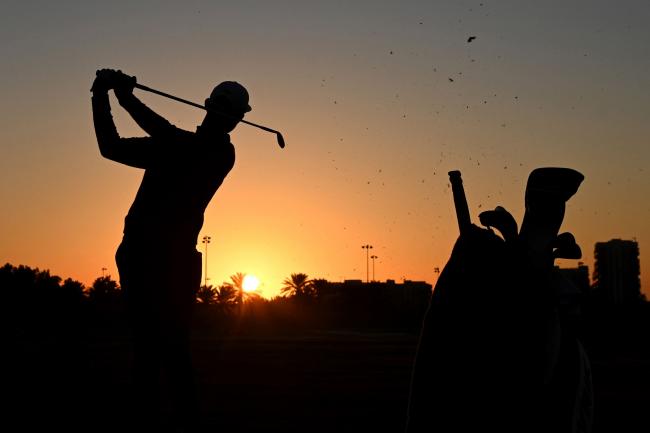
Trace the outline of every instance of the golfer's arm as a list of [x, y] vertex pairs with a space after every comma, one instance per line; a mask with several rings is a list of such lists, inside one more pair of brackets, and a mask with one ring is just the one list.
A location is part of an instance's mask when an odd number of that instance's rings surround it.
[[153, 137], [163, 134], [169, 134], [175, 127], [164, 118], [156, 113], [139, 100], [133, 93], [129, 93], [123, 94], [117, 94], [118, 100], [120, 104], [131, 116], [138, 125], [148, 134]]
[[123, 164], [138, 168], [147, 168], [153, 146], [151, 137], [135, 138], [123, 138], [119, 136], [112, 117], [108, 95], [106, 92], [96, 92], [92, 97], [93, 120], [98, 144], [101, 155], [106, 158]]

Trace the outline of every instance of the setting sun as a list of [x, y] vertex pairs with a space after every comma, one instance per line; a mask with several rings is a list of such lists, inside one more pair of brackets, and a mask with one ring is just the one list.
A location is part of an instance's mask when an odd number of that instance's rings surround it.
[[251, 292], [255, 291], [258, 287], [260, 283], [259, 279], [255, 276], [250, 274], [247, 274], [244, 278], [242, 285], [243, 290], [246, 292]]

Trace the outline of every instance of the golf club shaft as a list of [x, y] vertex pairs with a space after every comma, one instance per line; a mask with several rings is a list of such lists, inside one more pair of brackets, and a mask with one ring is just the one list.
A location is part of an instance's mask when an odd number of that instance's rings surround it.
[[206, 110], [206, 107], [197, 103], [177, 97], [173, 95], [160, 91], [138, 83], [136, 83], [134, 87], [139, 89], [160, 95], [192, 106]]
[[462, 180], [460, 171], [456, 170], [448, 172], [457, 216], [460, 234], [464, 234], [468, 232], [471, 226], [471, 220]]
[[[195, 107], [203, 109], [208, 111], [208, 108], [203, 105], [181, 98], [175, 96], [155, 89], [149, 87], [141, 84], [136, 83], [134, 87], [139, 89], [160, 95]], [[247, 124], [272, 133], [279, 134], [279, 131], [242, 119], [241, 118], [240, 122]], [[219, 113], [226, 116], [229, 115], [223, 113]]]

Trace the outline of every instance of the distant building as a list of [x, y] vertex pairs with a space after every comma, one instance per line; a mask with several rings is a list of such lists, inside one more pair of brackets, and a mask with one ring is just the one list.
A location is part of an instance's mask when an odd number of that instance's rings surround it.
[[348, 280], [344, 280], [343, 285], [346, 286], [360, 286], [364, 284], [362, 280], [358, 279], [346, 279]]
[[588, 266], [587, 266], [580, 262], [576, 268], [562, 268], [556, 267], [557, 272], [570, 282], [583, 294], [588, 293], [591, 287], [590, 283]]
[[332, 282], [324, 280], [317, 280], [317, 295], [314, 301], [318, 306], [318, 314], [327, 322], [342, 328], [357, 329], [379, 329], [395, 331], [417, 331], [421, 328], [423, 319], [427, 309], [432, 292], [432, 286], [426, 282], [405, 280], [401, 283], [397, 283], [393, 280], [367, 282], [359, 280], [345, 280], [341, 282]]
[[560, 268], [556, 265], [553, 280], [554, 287], [557, 292], [558, 300], [561, 307], [564, 312], [572, 311], [577, 314], [581, 305], [587, 296], [591, 294], [590, 289], [589, 270], [587, 266], [580, 262], [576, 268]]
[[364, 299], [368, 302], [375, 303], [383, 303], [397, 307], [410, 308], [422, 305], [426, 306], [431, 295], [432, 291], [432, 285], [423, 281], [418, 281], [404, 280], [402, 284], [397, 283], [393, 280], [386, 280], [386, 282], [375, 281], [367, 283], [360, 280], [345, 280], [342, 282], [327, 282], [321, 287], [321, 291], [324, 297], [341, 301], [348, 302], [355, 299]]
[[594, 287], [600, 299], [604, 302], [615, 305], [623, 305], [637, 302], [641, 299], [640, 282], [640, 267], [638, 242], [629, 240], [613, 239], [607, 242], [600, 242], [595, 244], [594, 283]]

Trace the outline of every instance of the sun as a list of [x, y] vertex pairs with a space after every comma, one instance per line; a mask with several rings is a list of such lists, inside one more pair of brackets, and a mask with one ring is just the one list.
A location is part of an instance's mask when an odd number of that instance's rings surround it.
[[246, 274], [243, 280], [242, 287], [245, 292], [251, 292], [255, 291], [258, 287], [260, 283], [259, 279], [255, 276], [251, 274]]

